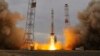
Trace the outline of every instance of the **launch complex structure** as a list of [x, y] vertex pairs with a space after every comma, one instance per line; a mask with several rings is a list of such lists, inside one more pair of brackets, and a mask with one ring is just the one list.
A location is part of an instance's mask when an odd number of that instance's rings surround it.
[[[0, 50], [0, 56], [7, 56], [8, 55], [13, 56], [17, 56], [15, 55], [22, 56], [100, 56], [100, 51], [96, 50], [98, 51], [94, 50], [90, 51], [89, 50], [81, 51], [74, 50], [70, 51], [64, 50], [48, 51], [49, 50], [43, 51], [39, 50], [31, 51], [29, 51], [25, 50], [27, 51], [19, 50]], [[33, 48], [32, 50], [34, 49], [34, 47], [33, 45], [32, 47], [30, 45], [33, 44], [34, 45], [34, 41], [35, 41], [34, 37], [34, 33], [35, 21], [36, 5], [36, 0], [27, 0], [29, 1], [28, 4], [27, 18], [26, 23], [26, 29], [24, 37], [25, 39], [25, 44], [29, 44], [28, 46], [30, 47]], [[55, 36], [55, 37], [53, 37], [54, 42], [55, 44], [57, 40], [56, 37], [56, 36], [54, 30], [54, 11], [52, 8], [51, 13], [51, 31], [50, 35], [51, 35]], [[68, 4], [65, 4], [65, 26], [66, 28], [69, 24], [70, 26], [69, 17]], [[4, 0], [0, 0], [0, 2], [2, 2], [3, 4]], [[98, 1], [100, 0], [95, 0]], [[40, 45], [39, 47], [41, 47]], [[4, 54], [8, 54], [6, 55]]]
[[[35, 22], [36, 8], [36, 2], [37, 4], [36, 0], [29, 0], [28, 5], [27, 17], [26, 24], [25, 32], [24, 36], [25, 40], [25, 44], [28, 44], [29, 48], [32, 43], [33, 45], [33, 47], [30, 47], [34, 49], [34, 44], [35, 40], [34, 37], [35, 39], [34, 32]], [[54, 30], [54, 10], [52, 8], [51, 13], [51, 31], [50, 35], [53, 36], [54, 36], [54, 40], [55, 44], [57, 40]], [[65, 4], [65, 26], [66, 28], [69, 23], [69, 18], [68, 20], [69, 16], [68, 9], [68, 4]]]
[[[29, 48], [31, 44], [34, 44], [34, 32], [35, 20], [36, 7], [36, 0], [29, 0], [28, 3], [28, 8], [27, 15], [26, 26], [24, 38], [25, 38], [25, 44], [29, 44], [28, 45]], [[34, 48], [33, 46], [32, 48]]]

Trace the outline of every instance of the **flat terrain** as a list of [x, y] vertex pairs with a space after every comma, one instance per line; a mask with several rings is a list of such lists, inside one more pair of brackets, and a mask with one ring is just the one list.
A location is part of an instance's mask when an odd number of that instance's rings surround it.
[[100, 56], [100, 51], [63, 51], [65, 50], [59, 51], [28, 51], [22, 50], [24, 51], [20, 50], [0, 50], [0, 56]]

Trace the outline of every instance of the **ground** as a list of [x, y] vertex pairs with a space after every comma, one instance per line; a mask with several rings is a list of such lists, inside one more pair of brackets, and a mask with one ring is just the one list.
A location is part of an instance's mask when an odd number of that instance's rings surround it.
[[100, 56], [100, 51], [63, 51], [65, 50], [61, 51], [27, 51], [23, 50], [25, 51], [19, 50], [0, 50], [0, 56]]

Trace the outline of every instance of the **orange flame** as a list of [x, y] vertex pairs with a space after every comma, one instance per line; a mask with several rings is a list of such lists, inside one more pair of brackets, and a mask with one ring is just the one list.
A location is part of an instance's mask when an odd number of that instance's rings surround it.
[[55, 38], [54, 40], [55, 36], [53, 35], [51, 35], [49, 41], [49, 43], [43, 44], [37, 43], [39, 42], [35, 42], [32, 44], [28, 45], [28, 47], [25, 47], [29, 50], [61, 50], [62, 48], [62, 46], [60, 42], [56, 42], [55, 44]]
[[50, 45], [49, 50], [56, 50], [55, 42], [54, 38], [56, 37], [53, 35], [51, 36], [50, 37]]
[[70, 27], [65, 29], [64, 30], [65, 42], [65, 50], [70, 50], [74, 49], [77, 44], [77, 42], [78, 44], [80, 40], [79, 39], [79, 35], [77, 34], [77, 30], [72, 27]]

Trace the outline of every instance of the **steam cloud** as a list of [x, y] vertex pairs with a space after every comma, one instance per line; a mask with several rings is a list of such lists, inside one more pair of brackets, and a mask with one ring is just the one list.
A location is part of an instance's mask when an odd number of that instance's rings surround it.
[[[66, 49], [70, 46], [71, 46], [70, 49], [73, 49], [79, 46], [83, 46], [85, 50], [100, 50], [100, 0], [92, 0], [92, 2], [90, 2], [90, 3], [86, 9], [82, 12], [79, 12], [78, 17], [78, 18], [80, 22], [80, 23], [77, 27], [73, 27], [65, 29], [64, 31], [66, 39], [66, 45], [65, 49]], [[69, 39], [73, 40], [71, 41], [67, 40]]]
[[18, 12], [10, 12], [12, 11], [8, 10], [8, 6], [6, 2], [4, 0], [0, 0], [0, 49], [20, 49], [21, 45], [25, 42], [23, 40], [24, 30], [20, 29], [22, 28], [17, 28], [16, 26], [16, 22], [20, 20], [21, 20], [22, 17], [21, 16]]

